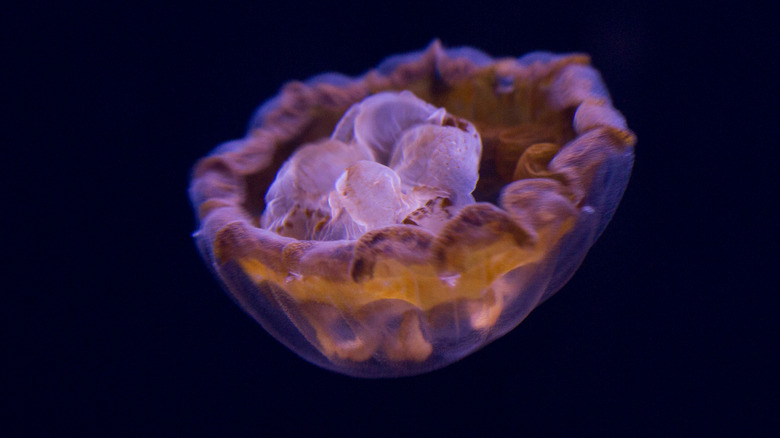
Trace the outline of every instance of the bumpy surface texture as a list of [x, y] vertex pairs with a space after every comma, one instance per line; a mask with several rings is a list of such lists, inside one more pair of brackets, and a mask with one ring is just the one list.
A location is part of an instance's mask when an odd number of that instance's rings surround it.
[[613, 108], [605, 87], [586, 56], [533, 53], [520, 58], [493, 59], [473, 48], [443, 49], [437, 41], [422, 52], [392, 57], [359, 78], [328, 74], [286, 85], [279, 95], [261, 107], [246, 137], [220, 146], [195, 166], [190, 192], [201, 226], [194, 236], [203, 255], [231, 296], [275, 337], [308, 361], [344, 374], [369, 378], [421, 374], [458, 360], [514, 328], [531, 310], [565, 285], [613, 214], [632, 171], [634, 138], [621, 114]]

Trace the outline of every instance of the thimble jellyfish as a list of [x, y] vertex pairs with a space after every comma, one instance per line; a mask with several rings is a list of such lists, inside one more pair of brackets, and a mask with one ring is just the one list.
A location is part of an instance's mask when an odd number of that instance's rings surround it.
[[473, 48], [445, 49], [436, 41], [424, 51], [389, 58], [378, 67], [355, 79], [332, 73], [290, 84], [259, 109], [245, 138], [221, 145], [195, 165], [189, 193], [201, 226], [193, 235], [203, 256], [234, 300], [273, 336], [308, 361], [334, 371], [359, 377], [387, 377], [420, 374], [455, 362], [513, 329], [537, 306], [565, 285], [612, 216], [631, 174], [635, 138], [621, 114], [613, 108], [606, 88], [587, 56], [534, 53], [522, 57], [495, 59]]

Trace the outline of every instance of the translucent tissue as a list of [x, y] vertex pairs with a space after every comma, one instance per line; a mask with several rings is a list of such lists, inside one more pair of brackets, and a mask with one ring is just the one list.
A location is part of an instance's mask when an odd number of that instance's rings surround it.
[[536, 307], [566, 284], [614, 213], [630, 176], [636, 138], [612, 104], [602, 80], [585, 55], [555, 55], [538, 51], [520, 58], [494, 59], [473, 48], [445, 49], [436, 41], [424, 51], [392, 57], [357, 79], [329, 72], [305, 82], [292, 82], [259, 110], [245, 138], [222, 145], [195, 165], [189, 194], [201, 225], [194, 235], [202, 255], [234, 299], [272, 335], [308, 361], [337, 372], [359, 377], [391, 377], [424, 373], [459, 360], [514, 328]]

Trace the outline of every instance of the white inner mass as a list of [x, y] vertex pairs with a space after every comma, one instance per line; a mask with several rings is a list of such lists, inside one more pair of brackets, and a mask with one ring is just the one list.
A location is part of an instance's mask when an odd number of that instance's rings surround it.
[[419, 99], [409, 91], [385, 92], [373, 95], [352, 106], [340, 120], [330, 139], [300, 147], [281, 168], [265, 196], [266, 208], [261, 219], [261, 226], [283, 235], [300, 239], [330, 240], [355, 239], [367, 231], [400, 223], [415, 224], [436, 232], [463, 207], [475, 202], [471, 194], [477, 183], [482, 146], [480, 137], [473, 125]]

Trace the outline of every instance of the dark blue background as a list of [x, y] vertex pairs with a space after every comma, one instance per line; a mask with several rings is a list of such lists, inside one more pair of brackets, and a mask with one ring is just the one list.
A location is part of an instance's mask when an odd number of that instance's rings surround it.
[[[67, 2], [33, 2], [3, 15], [7, 81], [4, 203], [6, 269], [2, 398], [9, 436], [93, 435], [296, 436], [354, 435], [365, 436], [688, 436], [776, 432], [778, 410], [777, 274], [767, 272], [777, 265], [777, 41], [770, 12], [747, 2], [686, 3], [594, 2], [472, 2], [422, 6], [420, 2], [366, 2], [345, 6], [314, 2], [133, 2], [124, 6]], [[589, 53], [639, 140], [634, 173], [618, 213], [570, 283], [508, 335], [459, 363], [428, 375], [394, 380], [358, 380], [324, 371], [301, 360], [269, 336], [224, 295], [198, 255], [189, 234], [197, 227], [186, 194], [190, 166], [218, 143], [242, 136], [253, 110], [286, 82], [326, 71], [360, 74], [391, 54], [421, 49], [437, 36], [448, 46], [473, 45], [493, 55], [517, 56], [533, 50]]]

